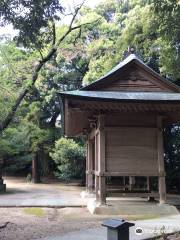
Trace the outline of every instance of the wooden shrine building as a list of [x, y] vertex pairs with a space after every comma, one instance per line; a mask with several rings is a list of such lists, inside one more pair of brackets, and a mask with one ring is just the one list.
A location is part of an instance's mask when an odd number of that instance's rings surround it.
[[[89, 85], [75, 91], [63, 92], [61, 96], [64, 108], [64, 127], [65, 135], [69, 137], [86, 135], [87, 139], [87, 165], [86, 169], [87, 179], [87, 191], [96, 193], [96, 200], [101, 204], [106, 204], [106, 196], [111, 196], [115, 193], [126, 196], [132, 196], [153, 197], [156, 191], [161, 203], [165, 203], [166, 199], [166, 190], [164, 160], [163, 139], [163, 128], [169, 124], [176, 123], [180, 121], [180, 98], [179, 87], [165, 79], [142, 62], [134, 53], [130, 53], [128, 57], [126, 58], [107, 74], [103, 77]], [[139, 180], [141, 185], [136, 186]], [[152, 189], [156, 184], [156, 190]]]

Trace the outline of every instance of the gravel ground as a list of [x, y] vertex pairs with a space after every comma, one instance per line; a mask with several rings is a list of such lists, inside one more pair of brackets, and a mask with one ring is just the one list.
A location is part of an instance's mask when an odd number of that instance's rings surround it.
[[[100, 227], [102, 222], [105, 218], [109, 218], [109, 216], [91, 215], [86, 208], [74, 207], [58, 208], [24, 208], [16, 207], [8, 208], [0, 207], [0, 240], [30, 240], [56, 236], [61, 236], [76, 231], [95, 228], [96, 229]], [[80, 192], [84, 189], [77, 186], [72, 186], [72, 184], [66, 184], [66, 185], [58, 183], [39, 184], [35, 185], [30, 183], [27, 183], [25, 179], [19, 178], [6, 178], [5, 181], [7, 184], [7, 193], [0, 196], [0, 205], [6, 204], [15, 201], [25, 201], [29, 199], [36, 200], [42, 200], [51, 198], [63, 202], [71, 201], [72, 205], [74, 205], [76, 200], [82, 207], [81, 203]], [[177, 200], [176, 202], [179, 202], [180, 198], [176, 196]]]
[[[36, 239], [58, 235], [64, 234], [68, 232], [76, 231], [82, 229], [86, 229], [100, 226], [102, 221], [102, 217], [96, 217], [92, 215], [84, 208], [64, 208], [60, 209], [34, 208], [0, 208], [0, 240], [29, 240]], [[7, 224], [4, 228], [3, 226]]]
[[[103, 216], [91, 215], [86, 208], [64, 208], [58, 209], [54, 208], [0, 208], [0, 240], [29, 240], [49, 238], [54, 237], [66, 235], [68, 233], [73, 233], [77, 231], [82, 230], [81, 231], [89, 229], [100, 229], [102, 221], [108, 216]], [[180, 240], [175, 234], [174, 236], [170, 236], [165, 239], [172, 240]]]

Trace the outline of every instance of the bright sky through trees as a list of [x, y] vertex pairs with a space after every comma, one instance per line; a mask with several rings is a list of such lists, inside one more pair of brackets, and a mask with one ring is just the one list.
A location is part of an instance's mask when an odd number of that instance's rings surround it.
[[[63, 5], [67, 6], [67, 10], [69, 8], [74, 9], [72, 8], [76, 6], [81, 3], [82, 3], [83, 0], [63, 0], [62, 3], [63, 1]], [[8, 25], [10, 26], [2, 27], [0, 27], [0, 37], [1, 35], [5, 35], [7, 34], [13, 36], [15, 35], [15, 31], [13, 30], [12, 26]], [[92, 7], [94, 7], [100, 3], [101, 2], [103, 1], [101, 0], [86, 0], [85, 3], [85, 5]]]

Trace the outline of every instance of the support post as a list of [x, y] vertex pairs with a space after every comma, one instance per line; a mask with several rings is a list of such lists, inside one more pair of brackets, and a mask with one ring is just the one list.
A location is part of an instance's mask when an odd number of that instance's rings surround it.
[[87, 145], [88, 143], [87, 150], [87, 191], [88, 193], [92, 193], [93, 191], [93, 173], [92, 175], [93, 167], [93, 145], [92, 140], [89, 139]]
[[95, 177], [95, 192], [96, 200], [98, 203], [99, 199], [99, 178], [96, 174]]
[[133, 190], [133, 186], [135, 185], [135, 177], [131, 176], [129, 178], [129, 189], [130, 191]]
[[165, 176], [164, 159], [164, 153], [163, 140], [162, 123], [162, 116], [158, 116], [157, 119], [157, 139], [158, 157], [158, 161], [159, 179], [159, 192], [160, 198], [159, 200], [160, 204], [164, 204], [166, 201], [166, 187]]
[[88, 148], [88, 141], [86, 141], [86, 192], [88, 192], [88, 171], [89, 173], [88, 164], [89, 160], [88, 157], [89, 159]]
[[104, 131], [105, 123], [105, 119], [104, 115], [100, 115], [99, 118], [99, 130], [98, 153], [98, 167], [100, 175], [99, 178], [99, 200], [101, 205], [107, 204], [106, 203], [106, 177], [104, 176], [103, 175], [105, 171], [105, 136], [105, 129]]
[[125, 192], [126, 188], [126, 180], [124, 175], [123, 177], [123, 189]]
[[[99, 140], [97, 133], [95, 136], [95, 171], [96, 173], [98, 170], [98, 138]], [[97, 201], [99, 201], [99, 178], [96, 174], [95, 172], [95, 190], [96, 200]]]
[[147, 182], [147, 190], [150, 191], [150, 177], [148, 177], [146, 178]]

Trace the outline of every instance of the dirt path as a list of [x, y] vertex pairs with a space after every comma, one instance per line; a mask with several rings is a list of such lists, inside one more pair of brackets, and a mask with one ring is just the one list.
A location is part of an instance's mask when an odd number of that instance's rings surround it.
[[[38, 239], [49, 237], [60, 236], [76, 231], [81, 230], [92, 229], [92, 228], [96, 229], [100, 227], [103, 220], [111, 216], [103, 216], [91, 215], [85, 207], [47, 208], [13, 208], [15, 207], [7, 208], [1, 207], [0, 210], [0, 240], [29, 240]], [[65, 203], [76, 205], [81, 205], [83, 203], [79, 193], [84, 189], [82, 188], [71, 184], [67, 185], [59, 183], [41, 184], [36, 185], [26, 182], [25, 179], [10, 178], [6, 178], [7, 188], [7, 193], [0, 196], [0, 206], [4, 204], [20, 203], [22, 202], [29, 203], [29, 201], [35, 205], [38, 201], [45, 202], [59, 203], [61, 207]], [[178, 203], [180, 199], [179, 196], [175, 196]]]
[[60, 207], [69, 206], [67, 207], [76, 206], [86, 206], [86, 201], [80, 197], [80, 193], [85, 189], [76, 183], [72, 183], [66, 184], [58, 182], [46, 182], [39, 184], [35, 184], [27, 182], [25, 178], [17, 178], [9, 177], [4, 179], [7, 187], [6, 193], [0, 195], [0, 207], [17, 207], [15, 206], [24, 207], [34, 206], [47, 207]]
[[[0, 208], [0, 238], [2, 240], [28, 240], [37, 239], [59, 235], [79, 230], [91, 228], [95, 227], [95, 228], [100, 226], [102, 221], [101, 217], [94, 216], [89, 213], [85, 208], [70, 208], [58, 209], [36, 208]], [[3, 226], [8, 222], [7, 226], [2, 229], [1, 226]]]
[[28, 183], [25, 178], [19, 178], [9, 177], [4, 179], [7, 185], [7, 192], [0, 195], [0, 240], [29, 240], [58, 235], [77, 230], [100, 226], [100, 219], [91, 215], [86, 208], [77, 207], [73, 208], [38, 208], [40, 207], [32, 208], [5, 208], [2, 206], [22, 206], [20, 205], [36, 206], [39, 204], [43, 206], [47, 204], [46, 203], [61, 207], [64, 205], [73, 206], [80, 206], [85, 205], [80, 196], [80, 192], [85, 189], [76, 185], [78, 184], [64, 184], [57, 182], [51, 182], [40, 184], [36, 184]]

